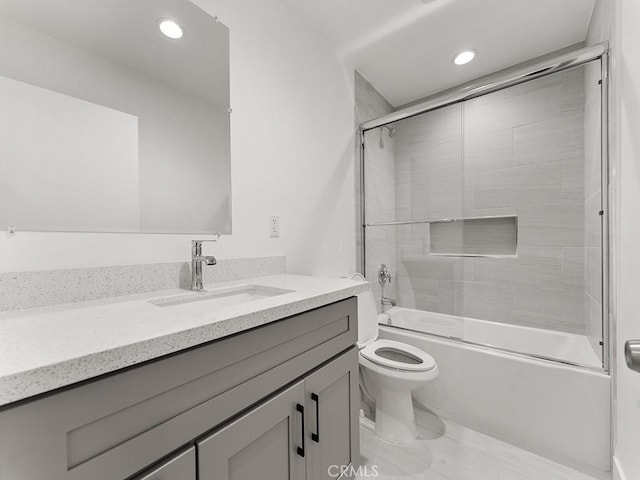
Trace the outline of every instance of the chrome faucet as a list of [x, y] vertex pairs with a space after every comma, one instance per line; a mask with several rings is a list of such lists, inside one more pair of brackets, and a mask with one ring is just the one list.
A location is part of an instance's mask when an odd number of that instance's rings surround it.
[[213, 242], [216, 240], [192, 240], [192, 280], [191, 289], [195, 291], [203, 291], [202, 267], [203, 263], [207, 265], [216, 265], [218, 260], [213, 256], [202, 256], [202, 242]]
[[385, 264], [380, 264], [378, 271], [378, 281], [381, 287], [381, 306], [390, 305], [394, 307], [398, 304], [395, 299], [391, 299], [384, 296], [384, 287], [387, 282], [391, 283], [391, 274]]

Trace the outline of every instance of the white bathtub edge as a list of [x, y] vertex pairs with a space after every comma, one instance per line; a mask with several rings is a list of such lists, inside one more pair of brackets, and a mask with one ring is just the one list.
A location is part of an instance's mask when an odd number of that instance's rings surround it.
[[420, 310], [403, 307], [393, 307], [386, 311], [390, 319], [378, 319], [379, 324], [392, 326], [427, 335], [434, 335], [441, 338], [456, 338], [465, 344], [490, 346], [495, 349], [511, 353], [520, 353], [537, 358], [555, 360], [561, 363], [589, 368], [602, 371], [602, 361], [597, 355], [586, 336], [572, 333], [493, 321]]
[[512, 352], [487, 345], [477, 344], [466, 342], [459, 339], [442, 337], [438, 335], [414, 331], [386, 325], [380, 324], [380, 331], [386, 330], [390, 332], [401, 331], [411, 334], [424, 335], [432, 341], [439, 343], [456, 345], [456, 347], [472, 351], [481, 351], [486, 354], [509, 358], [516, 358], [521, 361], [533, 364], [542, 364], [546, 367], [555, 368], [573, 371], [578, 370], [586, 375], [591, 375], [601, 378], [610, 378], [610, 375], [599, 369], [584, 365], [576, 365], [549, 358], [539, 357], [530, 354], [518, 352]]

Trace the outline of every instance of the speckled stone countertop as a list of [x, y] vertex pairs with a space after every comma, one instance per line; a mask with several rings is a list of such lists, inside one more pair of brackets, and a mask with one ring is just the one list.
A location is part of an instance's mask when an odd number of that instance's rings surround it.
[[109, 299], [0, 313], [0, 406], [47, 392], [233, 334], [350, 297], [367, 289], [369, 283], [344, 279], [300, 276], [282, 274], [204, 286], [208, 290], [237, 285], [256, 285], [288, 290], [292, 292], [216, 309], [203, 314], [201, 310], [163, 308], [149, 301], [175, 295], [186, 295], [188, 291], [176, 289]]

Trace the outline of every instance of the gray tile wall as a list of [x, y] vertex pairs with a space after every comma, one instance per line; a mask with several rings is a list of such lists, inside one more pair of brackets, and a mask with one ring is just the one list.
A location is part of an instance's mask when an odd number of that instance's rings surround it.
[[591, 292], [585, 267], [590, 269], [586, 248], [598, 249], [586, 236], [585, 200], [592, 197], [585, 170], [585, 69], [577, 68], [400, 122], [395, 140], [395, 215], [398, 220], [413, 218], [472, 217], [492, 215], [518, 215], [518, 258], [439, 257], [428, 254], [429, 227], [425, 225], [395, 227], [395, 237], [399, 303], [408, 307], [581, 334], [586, 333], [585, 312], [588, 306], [584, 292]]
[[[396, 216], [397, 220], [422, 219], [461, 218], [464, 212], [463, 203], [463, 105], [453, 105], [398, 123], [396, 141]], [[458, 315], [463, 315], [463, 290], [464, 274], [462, 257], [446, 257], [429, 255], [429, 243], [430, 227], [426, 223], [396, 227], [396, 247], [398, 301], [401, 306]], [[461, 229], [457, 243], [462, 244]]]

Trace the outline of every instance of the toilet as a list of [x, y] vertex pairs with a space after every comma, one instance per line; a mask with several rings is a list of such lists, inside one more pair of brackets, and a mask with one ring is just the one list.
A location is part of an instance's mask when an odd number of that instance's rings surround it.
[[[375, 432], [377, 436], [398, 443], [409, 443], [417, 438], [411, 391], [421, 387], [438, 376], [438, 368], [435, 361], [430, 355], [416, 347], [396, 341], [378, 339], [378, 315], [372, 290], [357, 295], [358, 311], [358, 331], [359, 361], [361, 368], [361, 386], [375, 401]], [[355, 274], [351, 279], [364, 280], [360, 274]]]

